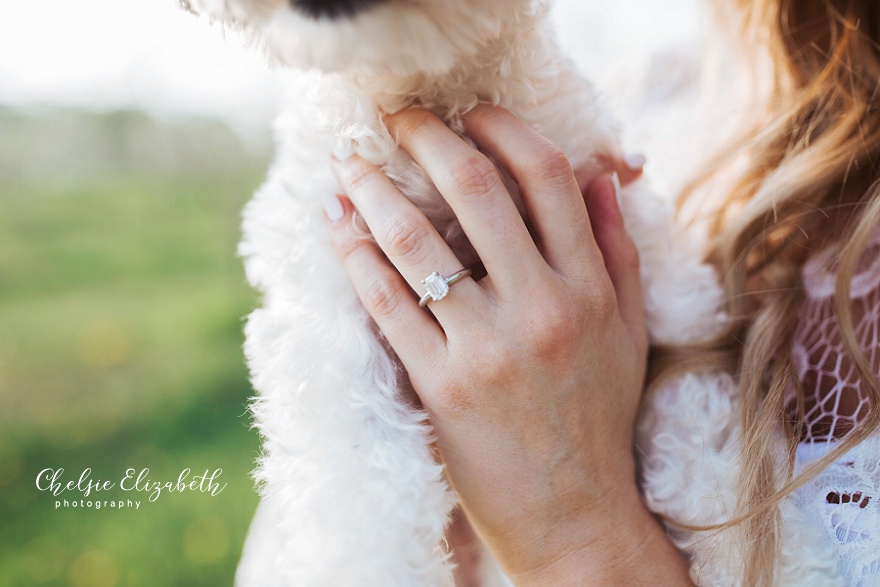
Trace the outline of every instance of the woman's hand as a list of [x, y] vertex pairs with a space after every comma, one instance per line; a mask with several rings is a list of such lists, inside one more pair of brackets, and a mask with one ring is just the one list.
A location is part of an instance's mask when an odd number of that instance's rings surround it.
[[[636, 250], [624, 229], [617, 205], [615, 182], [607, 175], [595, 180], [584, 196], [566, 157], [556, 147], [501, 108], [479, 107], [464, 118], [467, 134], [507, 168], [520, 187], [531, 226], [526, 226], [493, 164], [426, 111], [410, 110], [386, 118], [402, 147], [424, 168], [455, 212], [488, 274], [479, 283], [468, 277], [452, 285], [447, 297], [422, 309], [414, 292], [425, 291], [421, 280], [435, 271], [446, 277], [463, 267], [423, 214], [400, 193], [380, 169], [355, 156], [334, 164], [348, 197], [326, 203], [334, 244], [365, 306], [399, 356], [435, 430], [447, 475], [474, 527], [513, 580], [523, 584], [565, 585], [587, 580], [636, 582], [642, 576], [657, 584], [659, 562], [642, 560], [654, 552], [676, 570], [669, 578], [687, 577], [681, 560], [639, 500], [632, 449], [634, 420], [643, 384], [647, 349]], [[349, 219], [355, 207], [368, 225], [376, 242], [356, 237]], [[631, 557], [638, 557], [645, 576], [633, 571]]]

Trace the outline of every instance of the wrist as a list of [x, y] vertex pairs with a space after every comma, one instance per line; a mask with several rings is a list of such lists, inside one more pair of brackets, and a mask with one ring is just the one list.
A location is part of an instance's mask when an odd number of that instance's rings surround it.
[[519, 560], [530, 561], [528, 565], [511, 564], [506, 570], [516, 587], [532, 587], [547, 586], [560, 587], [594, 585], [647, 585], [690, 586], [688, 567], [683, 557], [666, 536], [659, 523], [643, 504], [635, 491], [625, 496], [620, 493], [610, 494], [606, 505], [599, 511], [586, 512], [554, 527], [542, 540], [539, 551], [543, 551], [541, 558], [524, 557]]

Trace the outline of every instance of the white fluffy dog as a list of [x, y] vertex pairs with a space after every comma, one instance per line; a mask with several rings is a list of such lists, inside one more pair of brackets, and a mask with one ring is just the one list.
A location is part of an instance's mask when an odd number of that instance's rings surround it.
[[[547, 22], [548, 0], [183, 0], [187, 7], [240, 32], [278, 64], [295, 70], [288, 106], [277, 121], [278, 154], [267, 181], [245, 209], [242, 252], [249, 281], [264, 293], [264, 306], [251, 315], [246, 328], [246, 352], [258, 396], [253, 403], [254, 417], [265, 443], [257, 474], [263, 500], [250, 531], [236, 583], [248, 587], [412, 587], [453, 585], [452, 566], [443, 537], [455, 499], [430, 451], [431, 433], [425, 414], [406, 404], [399, 391], [404, 374], [363, 309], [330, 244], [322, 213], [322, 197], [342, 191], [330, 167], [331, 152], [354, 152], [379, 165], [426, 214], [464, 258], [467, 248], [451, 211], [426, 175], [398, 146], [382, 122], [382, 115], [414, 105], [429, 109], [458, 131], [460, 116], [481, 101], [502, 105], [561, 147], [575, 168], [600, 165], [602, 158], [620, 156], [616, 125], [594, 90], [561, 54]], [[686, 247], [676, 248], [670, 239], [670, 207], [638, 184], [624, 189], [621, 199], [626, 223], [640, 249], [650, 332], [655, 341], [682, 341], [701, 337], [720, 297], [712, 274]], [[507, 181], [516, 198], [516, 185]]]

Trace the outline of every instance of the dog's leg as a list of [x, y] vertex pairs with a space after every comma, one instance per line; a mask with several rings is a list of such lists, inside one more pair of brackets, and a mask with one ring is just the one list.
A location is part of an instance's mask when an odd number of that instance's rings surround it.
[[[258, 396], [253, 405], [254, 420], [264, 438], [265, 454], [258, 471], [269, 513], [255, 529], [247, 551], [263, 548], [274, 553], [272, 577], [281, 577], [279, 585], [318, 587], [371, 586], [452, 586], [452, 573], [442, 551], [441, 540], [453, 499], [428, 448], [430, 433], [424, 414], [408, 407], [399, 395], [399, 367], [385, 350], [331, 246], [318, 191], [328, 185], [329, 151], [321, 166], [296, 165], [297, 175], [285, 169], [273, 174], [245, 212], [245, 241], [242, 246], [251, 279], [265, 291], [264, 307], [254, 312], [247, 321], [245, 350]], [[266, 587], [265, 583], [246, 583], [243, 569], [240, 587]]]

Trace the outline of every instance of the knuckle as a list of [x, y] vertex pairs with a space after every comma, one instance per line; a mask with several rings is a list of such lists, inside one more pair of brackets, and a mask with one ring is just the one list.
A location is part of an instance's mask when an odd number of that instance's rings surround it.
[[528, 339], [532, 351], [538, 355], [546, 355], [555, 353], [569, 345], [577, 334], [577, 319], [570, 305], [557, 298], [549, 298], [542, 303], [531, 324]]
[[493, 193], [500, 184], [500, 177], [495, 167], [489, 159], [477, 153], [468, 156], [453, 165], [450, 171], [449, 183], [451, 188], [459, 195], [468, 199], [481, 198]]
[[606, 320], [612, 317], [617, 311], [617, 301], [614, 289], [609, 279], [608, 282], [597, 285], [588, 293], [587, 306], [592, 317], [602, 320]]
[[391, 118], [397, 140], [402, 143], [406, 143], [433, 122], [434, 116], [429, 112], [424, 109], [413, 108], [394, 114]]
[[482, 346], [480, 352], [474, 355], [472, 368], [482, 382], [494, 387], [503, 385], [509, 381], [514, 372], [517, 361], [513, 349], [506, 344], [499, 341], [494, 343], [489, 343]]
[[491, 125], [496, 121], [504, 120], [505, 115], [509, 115], [508, 111], [502, 107], [495, 105], [482, 103], [476, 106], [464, 115], [465, 122], [474, 123], [487, 126]]
[[345, 230], [341, 231], [334, 240], [335, 247], [340, 258], [344, 263], [355, 257], [362, 249], [366, 245], [373, 241], [363, 238], [359, 238], [352, 235], [350, 229], [346, 228]]
[[543, 306], [540, 316], [542, 329], [546, 331], [554, 332], [558, 333], [567, 330], [572, 320], [572, 314], [567, 304], [557, 300], [551, 300]]
[[535, 164], [533, 168], [537, 170], [538, 180], [544, 183], [556, 186], [563, 185], [567, 185], [573, 181], [574, 175], [570, 162], [564, 152], [552, 143], [546, 142], [537, 150]]
[[399, 306], [405, 294], [399, 282], [385, 277], [375, 279], [375, 280], [365, 287], [363, 298], [364, 304], [371, 315], [381, 317], [387, 317], [393, 315]]
[[389, 255], [393, 257], [406, 258], [413, 263], [419, 263], [425, 256], [429, 240], [430, 230], [425, 222], [404, 217], [391, 220], [385, 232], [385, 240]]
[[350, 193], [359, 194], [368, 190], [371, 184], [375, 182], [379, 175], [379, 170], [369, 165], [358, 165], [352, 167], [348, 172], [345, 178], [345, 182]]

